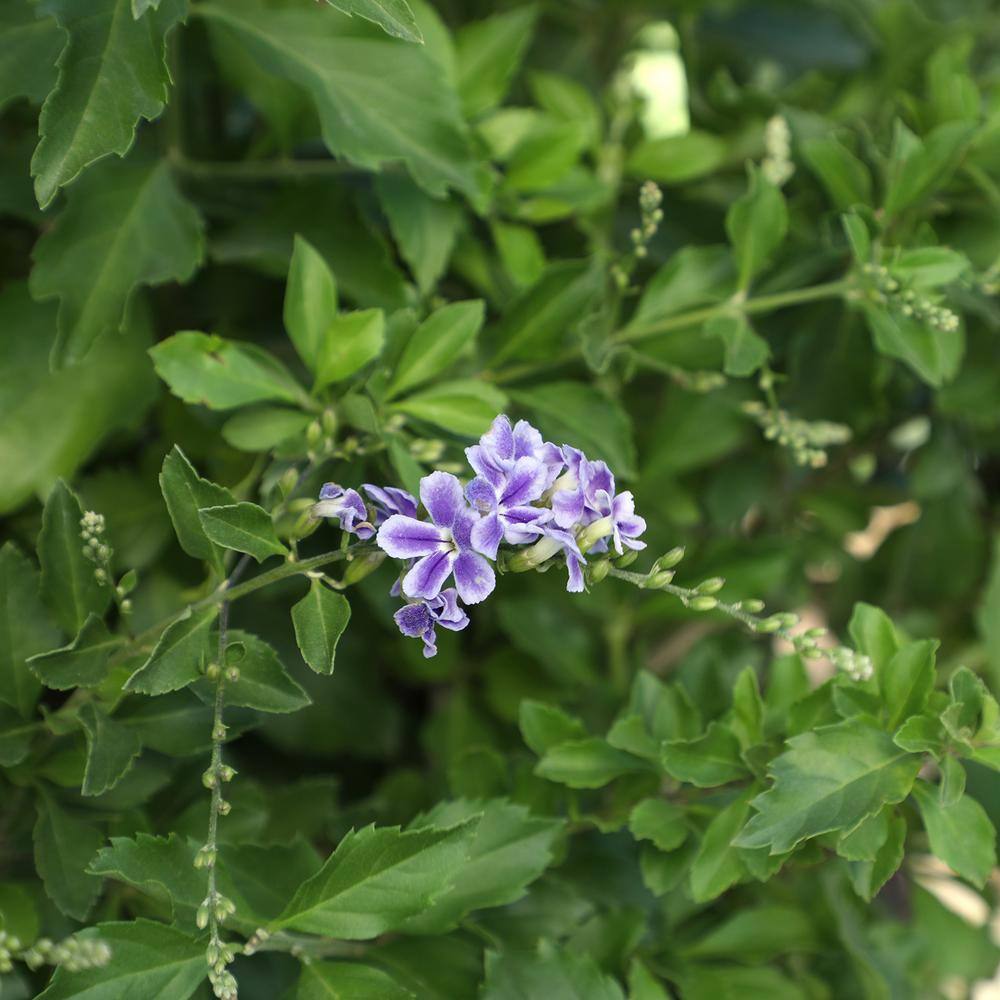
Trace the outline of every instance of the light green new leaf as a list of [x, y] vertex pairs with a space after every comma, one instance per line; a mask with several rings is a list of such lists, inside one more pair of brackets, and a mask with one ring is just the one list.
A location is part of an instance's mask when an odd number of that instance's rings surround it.
[[213, 606], [196, 610], [190, 607], [165, 629], [149, 657], [128, 679], [123, 687], [127, 690], [150, 695], [159, 695], [184, 687], [201, 676], [205, 664], [211, 654], [209, 639], [212, 625], [219, 610]]
[[417, 1000], [416, 995], [398, 982], [386, 972], [374, 966], [353, 962], [333, 962], [325, 961], [304, 965], [294, 991], [290, 996], [290, 1000]]
[[66, 41], [66, 34], [51, 17], [38, 17], [35, 5], [27, 0], [6, 0], [0, 12], [0, 106], [17, 97], [26, 97], [34, 103], [40, 103], [54, 86], [56, 79], [55, 62]]
[[282, 363], [265, 350], [253, 344], [226, 340], [220, 337], [192, 331], [184, 331], [171, 336], [150, 350], [157, 373], [169, 385], [172, 392], [186, 402], [203, 405], [219, 410], [226, 410], [262, 401], [305, 402], [306, 393]]
[[770, 847], [770, 854], [784, 853], [804, 840], [826, 832], [852, 828], [885, 805], [897, 803], [907, 796], [921, 765], [921, 757], [900, 750], [889, 735], [857, 718], [793, 737], [787, 743], [788, 748], [768, 767], [775, 784], [751, 803], [757, 811], [735, 842], [746, 848]]
[[870, 657], [877, 673], [882, 671], [900, 647], [900, 639], [890, 618], [880, 609], [863, 602], [858, 602], [854, 606], [848, 630], [855, 647], [858, 651]]
[[579, 740], [586, 737], [586, 731], [581, 721], [556, 706], [534, 701], [529, 699], [525, 699], [520, 702], [519, 711], [519, 724], [522, 736], [526, 744], [539, 756], [543, 755], [551, 748], [566, 742]]
[[87, 758], [81, 792], [85, 796], [99, 795], [115, 786], [125, 776], [142, 749], [141, 740], [134, 730], [115, 721], [93, 702], [83, 704], [78, 716], [84, 731], [87, 745]]
[[293, 606], [291, 614], [297, 643], [304, 660], [316, 673], [328, 675], [333, 673], [337, 645], [350, 620], [351, 612], [350, 604], [345, 597], [315, 579], [310, 582], [310, 591]]
[[780, 190], [767, 179], [761, 171], [750, 168], [748, 193], [731, 205], [726, 218], [726, 228], [737, 261], [738, 287], [745, 291], [755, 276], [760, 272], [785, 238], [788, 222], [785, 200]]
[[497, 387], [475, 379], [465, 379], [439, 383], [392, 403], [392, 409], [435, 425], [451, 433], [473, 438], [478, 437], [486, 431], [497, 414], [505, 409], [508, 397]]
[[10, 706], [24, 717], [31, 714], [41, 689], [39, 682], [29, 669], [27, 662], [30, 657], [53, 646], [60, 633], [40, 598], [40, 580], [38, 571], [13, 542], [6, 542], [0, 549], [0, 701]]
[[427, 380], [448, 368], [475, 338], [482, 326], [484, 315], [484, 303], [480, 300], [451, 303], [437, 310], [420, 325], [407, 342], [387, 390], [387, 397], [390, 398]]
[[335, 278], [322, 255], [300, 235], [296, 235], [286, 286], [283, 314], [284, 326], [300, 357], [310, 370], [315, 372], [318, 356], [325, 332], [336, 318], [338, 305], [338, 292]]
[[199, 509], [199, 518], [206, 534], [213, 542], [227, 549], [249, 554], [259, 563], [273, 555], [285, 556], [289, 552], [277, 537], [271, 515], [257, 504], [245, 501], [236, 504]]
[[692, 130], [684, 134], [640, 141], [629, 155], [626, 166], [628, 173], [634, 177], [653, 180], [668, 185], [679, 184], [710, 174], [717, 170], [726, 162], [728, 150], [727, 141], [713, 134], [697, 130]]
[[169, 76], [165, 60], [165, 36], [185, 14], [186, 0], [161, 0], [159, 8], [136, 21], [129, 0], [97, 0], [83, 5], [73, 0], [50, 0], [47, 7], [70, 38], [58, 61], [59, 81], [44, 103], [39, 121], [39, 143], [31, 163], [39, 205], [44, 208], [51, 202], [60, 187], [73, 181], [85, 167], [109, 153], [125, 154], [131, 147], [139, 118], [153, 120], [161, 113], [168, 96]]
[[424, 911], [454, 885], [464, 867], [477, 819], [446, 830], [429, 829], [408, 831], [370, 826], [347, 834], [320, 871], [301, 885], [273, 926], [348, 940], [369, 939], [392, 930]]
[[758, 370], [771, 355], [767, 341], [755, 332], [746, 317], [741, 313], [717, 316], [705, 324], [704, 333], [708, 336], [720, 338], [724, 346], [724, 374], [735, 377], [746, 377]]
[[616, 749], [599, 737], [589, 737], [557, 744], [546, 751], [534, 769], [537, 775], [572, 788], [601, 788], [616, 778], [626, 774], [648, 772], [651, 766], [645, 761], [630, 754]]
[[630, 814], [628, 826], [631, 833], [638, 840], [649, 840], [660, 850], [667, 852], [674, 850], [682, 844], [689, 833], [683, 809], [661, 798], [648, 798], [638, 802]]
[[741, 794], [715, 816], [705, 831], [697, 854], [692, 864], [689, 876], [689, 882], [692, 898], [697, 902], [707, 902], [715, 898], [746, 875], [746, 871], [738, 849], [733, 844], [734, 839], [745, 822], [754, 790], [751, 788]]
[[205, 533], [198, 512], [201, 508], [232, 505], [237, 503], [229, 490], [200, 477], [178, 445], [174, 445], [164, 460], [159, 477], [160, 487], [181, 548], [191, 556], [212, 562], [218, 571], [222, 569], [222, 555], [220, 550]]
[[903, 859], [908, 826], [904, 816], [895, 816], [890, 819], [886, 839], [879, 848], [874, 859], [869, 861], [849, 862], [849, 872], [852, 886], [859, 896], [869, 902], [888, 880], [899, 868]]
[[65, 632], [74, 636], [80, 631], [90, 614], [103, 616], [112, 598], [110, 585], [98, 582], [95, 575], [96, 565], [84, 556], [81, 529], [82, 507], [75, 495], [61, 479], [51, 491], [45, 505], [37, 548], [41, 566], [41, 591], [43, 599], [52, 611]]
[[979, 888], [983, 888], [997, 862], [995, 845], [996, 832], [986, 812], [976, 800], [964, 794], [952, 806], [943, 805], [937, 790], [921, 780], [913, 786], [913, 796], [919, 808], [933, 853], [961, 876]]
[[889, 836], [893, 812], [889, 807], [866, 818], [852, 830], [842, 832], [837, 843], [837, 854], [850, 861], [874, 861]]
[[733, 257], [725, 246], [689, 246], [676, 251], [645, 285], [629, 328], [642, 326], [700, 306], [719, 302], [731, 296], [735, 289]]
[[91, 613], [72, 642], [60, 648], [33, 656], [29, 661], [30, 669], [46, 687], [57, 690], [67, 690], [77, 687], [91, 687], [99, 685], [106, 677], [108, 657], [123, 641], [110, 633], [102, 619]]
[[740, 755], [740, 743], [733, 731], [720, 723], [712, 722], [705, 734], [695, 739], [664, 742], [661, 749], [661, 761], [665, 770], [677, 780], [703, 787], [713, 787], [746, 777], [749, 770]]
[[458, 91], [461, 98], [463, 114], [471, 118], [491, 109], [501, 103], [520, 65], [531, 39], [537, 12], [533, 5], [529, 3], [462, 26], [455, 37], [458, 78]]
[[831, 136], [810, 138], [802, 143], [801, 149], [807, 164], [820, 181], [836, 207], [844, 211], [857, 204], [866, 205], [870, 204], [872, 189], [872, 179], [868, 167], [839, 141]]
[[375, 171], [385, 162], [403, 159], [415, 180], [432, 196], [443, 197], [452, 187], [477, 200], [482, 182], [482, 171], [472, 155], [468, 134], [456, 97], [441, 67], [426, 49], [385, 38], [367, 38], [349, 34], [335, 16], [307, 5], [297, 8], [269, 8], [253, 0], [222, 0], [200, 6], [199, 13], [214, 25], [234, 34], [262, 68], [307, 90], [314, 102], [329, 151]]
[[224, 696], [226, 705], [240, 706], [272, 713], [283, 713], [294, 712], [311, 704], [311, 700], [305, 691], [287, 672], [273, 647], [255, 635], [239, 630], [229, 630], [228, 635], [230, 642], [241, 642], [245, 648], [245, 654], [238, 664], [239, 680], [225, 682]]
[[923, 640], [905, 644], [885, 665], [878, 676], [879, 687], [888, 715], [889, 726], [894, 729], [911, 716], [921, 713], [934, 687], [935, 675], [935, 654], [938, 644], [937, 640]]
[[122, 329], [130, 298], [137, 287], [190, 279], [203, 257], [203, 225], [197, 210], [180, 194], [166, 162], [145, 163], [140, 160], [102, 164], [71, 190], [66, 209], [37, 243], [33, 252], [35, 262], [28, 284], [35, 299], [59, 298], [58, 337], [52, 352], [53, 367], [80, 362], [102, 335]]
[[590, 955], [579, 955], [565, 948], [558, 950], [543, 943], [536, 953], [512, 948], [503, 952], [487, 951], [485, 960], [486, 977], [478, 1000], [526, 1000], [530, 998], [546, 998], [556, 1000], [624, 1000], [624, 994], [615, 979], [602, 973]]
[[267, 451], [288, 444], [294, 447], [296, 442], [302, 443], [307, 429], [314, 419], [310, 414], [278, 406], [263, 406], [239, 411], [222, 426], [221, 433], [226, 442], [236, 449], [249, 452]]
[[57, 969], [48, 987], [39, 995], [38, 1000], [122, 1000], [129, 997], [169, 1000], [188, 1000], [206, 977], [205, 943], [166, 925], [138, 918], [126, 923], [102, 923], [79, 932], [80, 939], [103, 941], [111, 949], [112, 959], [107, 966], [71, 972], [62, 967]]
[[101, 880], [85, 871], [87, 864], [104, 841], [104, 834], [97, 828], [65, 811], [48, 791], [41, 791], [36, 801], [38, 815], [34, 830], [34, 850], [35, 866], [42, 879], [46, 892], [62, 913], [81, 921], [85, 920], [101, 889]]
[[959, 369], [965, 348], [965, 337], [962, 329], [943, 331], [925, 325], [915, 318], [888, 311], [876, 305], [862, 302], [863, 312], [876, 347], [883, 354], [904, 361], [929, 385], [938, 386], [954, 377]]
[[413, 13], [406, 0], [325, 0], [329, 4], [347, 15], [356, 15], [377, 24], [389, 35], [414, 43], [423, 43], [423, 38]]
[[901, 121], [897, 121], [891, 158], [888, 165], [884, 211], [888, 216], [892, 216], [922, 200], [947, 181], [962, 159], [977, 128], [968, 122], [955, 121], [939, 125], [921, 140], [912, 134]]
[[342, 314], [331, 320], [325, 328], [315, 359], [316, 378], [315, 387], [320, 388], [350, 376], [381, 354], [385, 339], [385, 318], [381, 309], [372, 309]]

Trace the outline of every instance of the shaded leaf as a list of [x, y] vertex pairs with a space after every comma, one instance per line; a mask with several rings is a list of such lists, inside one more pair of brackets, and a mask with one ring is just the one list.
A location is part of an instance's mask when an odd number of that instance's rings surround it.
[[85, 734], [87, 745], [87, 761], [81, 791], [86, 796], [99, 795], [113, 787], [123, 778], [142, 749], [140, 737], [133, 730], [118, 723], [92, 702], [82, 705], [78, 716]]
[[350, 620], [351, 611], [349, 602], [344, 596], [323, 585], [321, 581], [313, 579], [310, 583], [309, 592], [293, 606], [291, 613], [297, 644], [304, 660], [316, 673], [329, 675], [333, 673], [337, 645]]

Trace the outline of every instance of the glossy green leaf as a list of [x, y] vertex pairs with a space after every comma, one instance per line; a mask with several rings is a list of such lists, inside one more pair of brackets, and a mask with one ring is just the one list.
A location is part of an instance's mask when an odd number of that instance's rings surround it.
[[770, 358], [770, 350], [766, 340], [756, 333], [743, 313], [717, 316], [705, 324], [704, 333], [708, 336], [720, 338], [724, 346], [724, 373], [734, 377], [746, 377], [758, 370]]
[[432, 424], [454, 434], [475, 438], [486, 432], [497, 414], [506, 409], [507, 397], [500, 389], [487, 383], [472, 379], [439, 383], [398, 400], [391, 405], [394, 410]]
[[846, 210], [855, 205], [869, 203], [872, 190], [872, 179], [867, 167], [837, 139], [831, 136], [811, 138], [802, 144], [802, 152], [807, 164], [816, 175], [838, 209]]
[[419, 43], [423, 41], [421, 33], [413, 13], [406, 0], [325, 0], [332, 6], [348, 15], [356, 15], [378, 25], [388, 34], [410, 42]]
[[535, 768], [535, 773], [544, 778], [574, 788], [600, 788], [622, 775], [647, 771], [650, 767], [645, 761], [614, 748], [598, 737], [587, 737], [557, 744], [545, 751]]
[[298, 711], [310, 704], [311, 700], [301, 686], [290, 676], [281, 662], [275, 649], [257, 636], [241, 630], [232, 629], [228, 632], [229, 642], [241, 642], [245, 648], [245, 654], [238, 662], [239, 678], [235, 681], [227, 681], [224, 690], [225, 703], [272, 713], [286, 713]]
[[236, 504], [200, 508], [198, 512], [202, 527], [209, 539], [223, 548], [249, 554], [259, 563], [273, 555], [285, 556], [289, 552], [277, 537], [271, 515], [257, 504], [245, 501]]
[[706, 829], [689, 873], [689, 884], [692, 897], [696, 902], [709, 902], [745, 876], [746, 872], [739, 850], [734, 846], [734, 842], [747, 817], [753, 788], [741, 794], [715, 816]]
[[486, 951], [486, 977], [480, 996], [481, 1000], [522, 1000], [527, 997], [576, 998], [583, 1000], [624, 1000], [624, 994], [615, 980], [603, 974], [590, 956], [542, 945], [537, 951]]
[[527, 745], [537, 754], [541, 756], [548, 750], [563, 743], [582, 739], [586, 737], [586, 731], [581, 721], [556, 706], [529, 700], [522, 700], [519, 707], [519, 723], [522, 737]]
[[317, 388], [346, 378], [380, 355], [385, 342], [385, 324], [383, 311], [376, 309], [342, 314], [327, 324], [318, 349], [315, 362]]
[[291, 613], [297, 644], [305, 662], [317, 673], [328, 675], [333, 673], [337, 645], [350, 620], [351, 610], [348, 599], [314, 579], [307, 594], [293, 606]]
[[668, 185], [678, 184], [711, 174], [720, 168], [727, 160], [727, 146], [724, 140], [708, 132], [693, 130], [685, 134], [662, 138], [643, 140], [636, 145], [629, 155], [627, 162], [627, 169], [630, 175], [637, 178], [650, 179]]
[[895, 728], [908, 718], [921, 713], [934, 686], [935, 676], [935, 654], [938, 644], [936, 640], [923, 640], [908, 643], [896, 652], [879, 673], [879, 686], [888, 714], [889, 727]]
[[688, 835], [688, 829], [682, 808], [661, 798], [648, 798], [639, 802], [633, 809], [629, 817], [629, 830], [637, 840], [649, 840], [660, 850], [668, 852], [674, 850], [682, 844]]
[[336, 281], [327, 263], [320, 253], [300, 235], [296, 235], [286, 286], [283, 315], [285, 328], [301, 359], [311, 370], [315, 371], [324, 334], [336, 318], [338, 305], [338, 295]]
[[9, 0], [0, 12], [0, 107], [16, 97], [25, 96], [34, 103], [40, 103], [52, 89], [56, 81], [55, 63], [66, 41], [66, 36], [52, 17], [39, 17], [34, 5], [27, 0]]

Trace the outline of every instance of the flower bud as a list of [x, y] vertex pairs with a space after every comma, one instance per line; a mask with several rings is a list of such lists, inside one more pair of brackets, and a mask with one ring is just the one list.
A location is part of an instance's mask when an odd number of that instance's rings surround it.
[[353, 585], [377, 570], [385, 558], [385, 552], [378, 550], [354, 558], [348, 565], [343, 576], [342, 583], [345, 586]]
[[657, 559], [654, 565], [654, 571], [665, 570], [671, 569], [678, 564], [684, 558], [685, 550], [683, 547], [675, 547]]
[[217, 777], [214, 771], [209, 769], [202, 773], [202, 783], [205, 788], [210, 789], [215, 788], [217, 781]]
[[652, 573], [647, 577], [648, 583], [645, 585], [650, 589], [659, 589], [670, 583], [673, 579], [675, 574], [669, 570], [664, 570]]
[[209, 918], [209, 908], [207, 901], [201, 903], [198, 908], [196, 914], [196, 926], [200, 929], [204, 929], [208, 926]]
[[213, 867], [216, 859], [216, 850], [207, 844], [200, 848], [195, 857], [194, 862], [194, 867], [200, 869]]
[[217, 806], [217, 811], [220, 815], [225, 816], [229, 814], [231, 810], [231, 803], [224, 799], [219, 799]]
[[705, 594], [709, 595], [717, 593], [721, 590], [725, 582], [723, 578], [719, 577], [713, 577], [705, 580], [698, 584], [694, 589], [700, 594]]
[[240, 678], [240, 671], [238, 667], [234, 666], [229, 666], [225, 672], [225, 677], [228, 682], [233, 683], [237, 682]]
[[756, 632], [768, 634], [776, 632], [782, 628], [782, 622], [776, 615], [758, 622], [755, 626]]
[[218, 681], [221, 675], [221, 668], [219, 664], [214, 661], [207, 666], [205, 673], [206, 677], [211, 681]]
[[219, 767], [218, 772], [219, 778], [224, 782], [230, 782], [237, 773], [231, 766], [224, 764]]
[[764, 610], [765, 606], [765, 602], [759, 599], [747, 599], [741, 602], [741, 605], [743, 609], [752, 614], [757, 614]]
[[687, 606], [696, 611], [706, 611], [714, 609], [718, 604], [718, 600], [714, 596], [704, 595], [700, 595], [689, 599], [687, 602]]
[[313, 421], [308, 427], [306, 433], [306, 439], [307, 443], [310, 447], [314, 447], [319, 443], [323, 436], [323, 429], [319, 421]]
[[327, 409], [322, 414], [321, 419], [324, 432], [328, 435], [332, 435], [336, 432], [338, 425], [337, 415], [335, 410], [331, 409]]
[[604, 580], [607, 576], [610, 568], [610, 563], [608, 559], [604, 559], [599, 561], [590, 563], [587, 568], [587, 581], [592, 584], [597, 584]]
[[211, 736], [212, 734], [213, 741], [220, 742], [224, 741], [226, 737], [228, 727], [223, 722], [219, 722], [214, 725]]

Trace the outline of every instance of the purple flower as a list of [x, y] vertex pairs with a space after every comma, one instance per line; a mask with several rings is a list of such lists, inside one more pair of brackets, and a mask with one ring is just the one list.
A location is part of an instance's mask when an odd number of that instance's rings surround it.
[[586, 561], [572, 532], [555, 527], [548, 527], [546, 531], [546, 536], [559, 543], [564, 554], [568, 575], [566, 591], [577, 593], [585, 590], [583, 570]]
[[370, 484], [364, 484], [363, 488], [374, 503], [375, 513], [374, 523], [377, 527], [394, 514], [401, 514], [411, 517], [416, 517], [417, 511], [417, 501], [411, 494], [404, 490], [393, 487], [380, 487]]
[[602, 518], [607, 517], [611, 522], [611, 534], [615, 550], [619, 555], [623, 554], [623, 548], [639, 550], [646, 548], [646, 543], [637, 539], [646, 529], [646, 520], [634, 513], [634, 500], [631, 491], [626, 491], [613, 496], [602, 490], [596, 493], [597, 509]]
[[559, 527], [570, 529], [584, 525], [601, 516], [598, 501], [598, 494], [614, 495], [615, 483], [613, 475], [604, 461], [590, 461], [580, 452], [567, 446], [564, 450], [568, 472], [556, 484], [558, 488], [552, 497], [553, 518]]
[[458, 594], [454, 588], [449, 588], [440, 592], [436, 597], [405, 605], [395, 613], [394, 619], [402, 634], [409, 637], [420, 637], [424, 642], [423, 655], [429, 659], [437, 653], [435, 626], [439, 625], [452, 631], [460, 631], [469, 624], [469, 618], [458, 602]]
[[533, 457], [545, 470], [542, 492], [550, 486], [562, 469], [563, 457], [559, 448], [552, 444], [544, 442], [539, 431], [522, 419], [512, 427], [508, 416], [501, 414], [494, 419], [490, 429], [480, 440], [479, 444], [466, 449], [467, 458], [478, 476], [486, 480], [499, 489], [505, 478], [509, 476], [520, 459]]
[[473, 548], [494, 560], [500, 543], [503, 539], [512, 544], [520, 544], [535, 540], [541, 533], [541, 525], [551, 517], [549, 510], [529, 505], [541, 496], [546, 488], [547, 470], [536, 458], [525, 456], [516, 460], [508, 475], [504, 473], [498, 485], [481, 476], [472, 480], [466, 488], [466, 496], [473, 506], [485, 515], [473, 527], [471, 537]]
[[356, 534], [362, 540], [370, 539], [375, 532], [373, 526], [367, 520], [367, 511], [361, 496], [353, 489], [345, 489], [337, 484], [328, 482], [322, 486], [319, 496], [319, 502], [313, 505], [312, 512], [314, 517], [337, 517], [342, 530]]
[[402, 590], [407, 596], [429, 600], [437, 596], [452, 572], [459, 595], [466, 604], [480, 603], [495, 588], [495, 575], [487, 560], [473, 549], [471, 535], [479, 516], [467, 505], [458, 478], [443, 472], [434, 472], [420, 480], [420, 498], [434, 523], [427, 523], [403, 514], [392, 514], [379, 529], [376, 543], [393, 558], [417, 560], [407, 572], [402, 582]]

